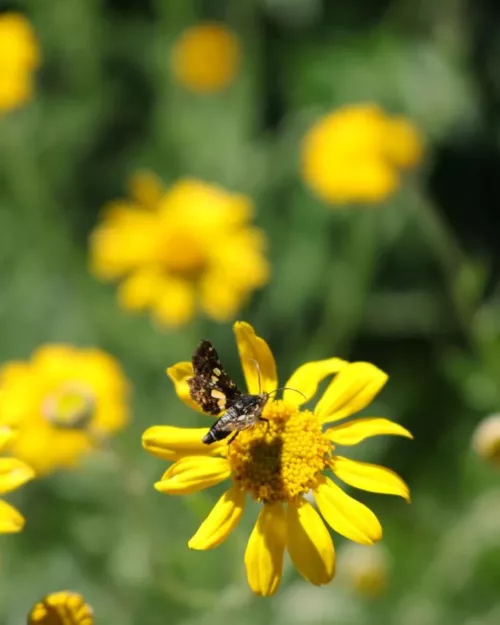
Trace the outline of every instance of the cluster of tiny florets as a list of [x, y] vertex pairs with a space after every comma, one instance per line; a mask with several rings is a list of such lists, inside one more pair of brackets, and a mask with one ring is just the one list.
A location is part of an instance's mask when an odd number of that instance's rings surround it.
[[282, 501], [291, 502], [298, 500], [300, 496], [316, 486], [322, 472], [325, 468], [332, 449], [331, 443], [324, 436], [318, 419], [309, 411], [299, 411], [295, 405], [282, 401], [275, 401], [267, 405], [262, 416], [269, 421], [260, 423], [255, 427], [240, 433], [230, 446], [227, 456], [232, 466], [233, 479], [257, 501], [266, 502]]

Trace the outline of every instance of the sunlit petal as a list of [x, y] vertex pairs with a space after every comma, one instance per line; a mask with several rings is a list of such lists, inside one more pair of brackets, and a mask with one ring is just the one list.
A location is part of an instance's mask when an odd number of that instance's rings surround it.
[[230, 466], [228, 462], [225, 458], [214, 458], [199, 456], [187, 456], [177, 461], [165, 472], [160, 481], [155, 483], [155, 487], [158, 491], [168, 494], [187, 494], [199, 491], [214, 485], [228, 478], [231, 472]]
[[370, 363], [356, 362], [347, 365], [339, 371], [326, 390], [323, 396], [316, 406], [315, 413], [324, 423], [339, 420], [356, 413], [366, 407], [378, 393], [387, 381], [388, 375]]
[[273, 355], [268, 345], [265, 340], [255, 334], [253, 327], [249, 324], [245, 322], [237, 322], [233, 325], [243, 370], [249, 393], [256, 394], [263, 391], [268, 392], [276, 389], [278, 384], [276, 366]]
[[167, 461], [174, 461], [186, 456], [210, 456], [219, 455], [222, 448], [227, 444], [225, 440], [208, 445], [202, 442], [203, 436], [208, 432], [208, 428], [183, 428], [171, 426], [152, 426], [145, 431], [142, 437], [142, 444], [144, 449], [153, 455]]
[[32, 468], [20, 460], [13, 458], [0, 458], [0, 495], [14, 490], [35, 477], [35, 473]]
[[282, 575], [284, 550], [286, 543], [286, 520], [282, 503], [265, 504], [262, 509], [249, 539], [245, 555], [245, 564], [249, 586], [254, 593], [263, 596], [269, 596], [274, 594], [278, 588]]
[[203, 412], [198, 404], [191, 398], [187, 380], [194, 375], [192, 364], [191, 362], [181, 362], [167, 368], [166, 372], [174, 384], [177, 395], [187, 406], [199, 412]]
[[188, 544], [190, 548], [198, 550], [205, 550], [214, 548], [223, 542], [239, 522], [244, 510], [245, 500], [245, 491], [235, 486], [224, 493], [201, 525], [196, 533], [191, 539]]
[[287, 547], [291, 558], [300, 574], [309, 582], [316, 585], [322, 585], [331, 581], [335, 572], [335, 557], [334, 546], [330, 535], [320, 516], [311, 504], [304, 501], [299, 507], [289, 505], [287, 511]]
[[0, 500], [0, 533], [13, 533], [21, 531], [23, 529], [25, 521], [22, 515], [12, 506], [4, 501]]
[[334, 443], [342, 445], [355, 445], [367, 438], [379, 435], [397, 435], [406, 437], [412, 439], [412, 434], [405, 428], [397, 423], [384, 418], [360, 418], [333, 427], [325, 431], [325, 436]]
[[5, 450], [15, 438], [16, 434], [14, 430], [7, 426], [2, 426], [0, 429], [0, 451]]
[[378, 465], [352, 460], [339, 456], [335, 456], [330, 463], [331, 468], [338, 477], [346, 483], [353, 487], [372, 492], [397, 495], [402, 497], [408, 501], [410, 500], [409, 488], [406, 484], [396, 473], [389, 469]]
[[332, 358], [323, 360], [310, 362], [298, 367], [285, 384], [286, 389], [295, 389], [295, 391], [289, 390], [285, 390], [283, 394], [284, 399], [299, 406], [308, 401], [314, 396], [317, 391], [318, 386], [327, 376], [337, 372], [342, 368], [348, 364], [348, 362], [338, 358]]
[[330, 479], [326, 478], [324, 482], [317, 488], [314, 494], [316, 503], [322, 515], [326, 521], [335, 531], [349, 539], [362, 544], [370, 545], [382, 538], [382, 528], [376, 516], [370, 509], [347, 494]]

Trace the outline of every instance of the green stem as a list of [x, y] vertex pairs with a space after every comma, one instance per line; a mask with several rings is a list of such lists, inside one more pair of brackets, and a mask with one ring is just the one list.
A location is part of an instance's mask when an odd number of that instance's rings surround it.
[[364, 314], [367, 297], [374, 271], [378, 236], [377, 215], [373, 212], [353, 208], [346, 225], [345, 243], [340, 260], [330, 258], [325, 271], [327, 276], [325, 304], [320, 322], [313, 341], [313, 345], [324, 344], [325, 336], [335, 347], [336, 353], [346, 353]]

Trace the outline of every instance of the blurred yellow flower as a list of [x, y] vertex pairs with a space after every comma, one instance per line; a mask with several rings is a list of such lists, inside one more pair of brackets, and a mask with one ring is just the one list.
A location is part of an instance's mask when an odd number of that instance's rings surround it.
[[32, 28], [30, 24], [23, 15], [12, 12], [0, 14], [0, 113], [7, 111], [22, 105], [30, 99], [33, 89], [33, 73], [38, 67], [40, 62], [39, 47]]
[[11, 447], [11, 454], [31, 465], [39, 476], [60, 468], [74, 467], [82, 456], [100, 444], [106, 436], [124, 427], [128, 419], [128, 384], [119, 365], [113, 357], [97, 349], [80, 349], [67, 345], [46, 345], [36, 350], [29, 362], [9, 362], [0, 369], [0, 424], [17, 428], [17, 436]]
[[389, 582], [389, 559], [385, 550], [379, 545], [368, 546], [350, 543], [343, 545], [339, 552], [338, 565], [339, 577], [341, 577], [345, 585], [361, 596], [369, 599], [379, 597], [387, 590]]
[[422, 158], [423, 142], [417, 130], [407, 119], [389, 116], [375, 104], [360, 104], [341, 108], [319, 119], [306, 135], [303, 141], [301, 159], [302, 177], [315, 194], [324, 201], [331, 204], [343, 204], [351, 202], [375, 203], [385, 200], [397, 189], [400, 181], [400, 169], [415, 167]]
[[239, 69], [241, 61], [241, 49], [239, 39], [226, 25], [217, 23], [204, 23], [189, 28], [176, 40], [173, 46], [170, 60], [171, 70], [176, 80], [185, 87], [195, 92], [214, 92], [222, 90], [233, 81]]
[[[409, 500], [409, 489], [399, 476], [384, 467], [352, 460], [336, 454], [334, 444], [354, 445], [371, 436], [388, 434], [412, 437], [404, 427], [383, 418], [362, 418], [346, 422], [345, 418], [365, 408], [386, 382], [388, 376], [373, 365], [363, 362], [348, 363], [337, 358], [305, 363], [295, 371], [286, 383], [286, 387], [300, 391], [285, 390], [282, 399], [269, 399], [262, 413], [269, 423], [261, 422], [242, 432], [228, 444], [227, 439], [207, 446], [201, 440], [209, 428], [188, 429], [169, 426], [153, 426], [143, 434], [143, 446], [151, 454], [173, 463], [155, 486], [160, 492], [170, 494], [190, 494], [231, 478], [232, 483], [189, 542], [191, 549], [209, 550], [223, 542], [238, 523], [243, 513], [247, 494], [263, 505], [246, 549], [245, 562], [249, 585], [255, 593], [266, 596], [274, 594], [280, 583], [285, 548], [304, 579], [316, 585], [326, 584], [334, 577], [335, 557], [333, 542], [321, 516], [306, 498], [311, 493], [324, 520], [337, 532], [356, 542], [369, 545], [381, 539], [382, 527], [371, 510], [351, 497], [323, 472], [328, 471], [347, 484], [367, 491], [399, 495]], [[233, 328], [249, 393], [272, 392], [278, 385], [275, 361], [269, 346], [247, 323], [237, 322]], [[187, 381], [193, 374], [192, 363], [183, 361], [167, 370], [180, 399], [191, 407], [198, 407], [190, 397]], [[319, 383], [333, 373], [337, 373], [313, 411], [301, 407], [316, 394]], [[323, 429], [324, 425], [341, 420], [341, 424]]]
[[181, 180], [165, 191], [151, 175], [142, 174], [132, 180], [132, 201], [116, 201], [104, 213], [102, 221], [96, 228], [91, 238], [91, 267], [94, 274], [104, 280], [123, 279], [119, 289], [119, 302], [124, 309], [132, 311], [151, 309], [154, 317], [160, 324], [173, 327], [187, 323], [194, 316], [197, 305], [210, 317], [222, 321], [232, 318], [245, 302], [252, 291], [264, 285], [268, 279], [269, 269], [263, 253], [265, 242], [264, 233], [250, 225], [252, 206], [250, 200], [242, 195], [231, 194], [220, 188], [197, 180]]
[[68, 591], [60, 591], [48, 595], [34, 606], [29, 614], [27, 624], [30, 625], [93, 625], [94, 621], [92, 608], [87, 604], [82, 596], [74, 592]]
[[[12, 491], [34, 478], [35, 474], [33, 469], [17, 458], [10, 458], [0, 457], [0, 494], [2, 495]], [[6, 502], [0, 499], [0, 533], [12, 533], [19, 532], [24, 526], [25, 521], [21, 514], [13, 507]], [[6, 451], [15, 439], [16, 433], [10, 428], [6, 426], [0, 426], [0, 452]]]
[[497, 466], [500, 466], [500, 414], [493, 414], [480, 421], [473, 435], [472, 444], [474, 450], [477, 455]]

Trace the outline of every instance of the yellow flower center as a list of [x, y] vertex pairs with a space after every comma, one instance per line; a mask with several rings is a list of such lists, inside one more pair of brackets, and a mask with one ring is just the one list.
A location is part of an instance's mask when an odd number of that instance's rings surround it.
[[95, 410], [95, 400], [92, 392], [84, 385], [77, 382], [72, 382], [63, 385], [45, 399], [43, 403], [42, 410], [44, 417], [55, 427], [63, 429], [82, 429], [86, 427], [92, 418]]
[[197, 279], [203, 272], [206, 266], [207, 260], [205, 251], [202, 244], [193, 236], [188, 233], [177, 233], [166, 236], [163, 242], [161, 251], [162, 261], [170, 273], [182, 278], [189, 279]]
[[253, 427], [239, 433], [235, 440], [228, 446], [228, 459], [231, 465], [234, 480], [243, 489], [249, 492], [254, 499], [263, 502], [288, 502], [295, 501], [301, 496], [317, 486], [322, 472], [326, 467], [332, 448], [331, 442], [324, 437], [319, 420], [309, 411], [299, 411], [295, 405], [279, 400], [267, 404], [262, 416], [270, 422], [260, 422]]

